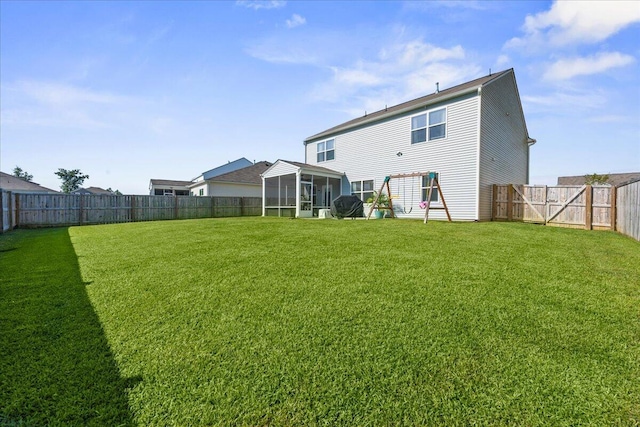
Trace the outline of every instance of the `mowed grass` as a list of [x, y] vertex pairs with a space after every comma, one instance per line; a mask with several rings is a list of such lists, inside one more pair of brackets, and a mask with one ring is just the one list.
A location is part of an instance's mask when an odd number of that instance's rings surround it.
[[[84, 419], [97, 424], [181, 425], [637, 425], [640, 421], [640, 243], [620, 235], [511, 223], [453, 223], [392, 220], [372, 221], [329, 221], [239, 218], [124, 224], [52, 230], [21, 230], [0, 237], [0, 252], [2, 341], [0, 421], [36, 420], [58, 425]], [[40, 336], [40, 329], [50, 327], [75, 342], [79, 351], [71, 345], [58, 349], [55, 336]], [[48, 376], [59, 367], [59, 394], [36, 391], [40, 382], [55, 388]], [[84, 392], [68, 375], [94, 380], [96, 392]], [[52, 324], [42, 307], [53, 306], [58, 318], [74, 319]], [[6, 300], [6, 294], [33, 293], [38, 297]], [[37, 361], [45, 352], [50, 360], [44, 372]], [[40, 281], [37, 274], [45, 265], [47, 273]], [[91, 361], [80, 368], [75, 358]], [[21, 318], [25, 306], [32, 315]], [[78, 406], [69, 400], [77, 392]], [[22, 346], [24, 337], [35, 345]]]

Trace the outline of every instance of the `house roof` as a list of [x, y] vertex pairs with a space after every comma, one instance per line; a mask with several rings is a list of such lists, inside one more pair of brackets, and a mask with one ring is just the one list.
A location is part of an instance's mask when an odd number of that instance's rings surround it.
[[[231, 183], [252, 184], [261, 185], [262, 183], [261, 174], [269, 168], [273, 162], [261, 161], [250, 166], [215, 176], [207, 180], [210, 182], [226, 182]], [[201, 184], [201, 182], [193, 184], [194, 185]]]
[[275, 166], [279, 163], [284, 163], [289, 164], [305, 171], [306, 172], [314, 173], [314, 172], [325, 175], [332, 176], [342, 176], [345, 174], [343, 172], [339, 172], [334, 170], [319, 166], [293, 161], [279, 159], [268, 168], [263, 171], [262, 175], [265, 175], [268, 170]]
[[[619, 186], [640, 180], [640, 172], [631, 172], [627, 173], [607, 174], [609, 178], [608, 177], [607, 183], [613, 186]], [[570, 176], [558, 177], [557, 184], [560, 185], [581, 185], [585, 184], [586, 179], [584, 174], [579, 176]]]
[[103, 189], [99, 187], [92, 187], [94, 186], [86, 188], [81, 188], [70, 193], [73, 194], [80, 194], [99, 195], [110, 195], [114, 194], [110, 191]]
[[151, 179], [150, 181], [152, 185], [159, 186], [185, 187], [186, 187], [192, 184], [192, 182], [190, 181], [168, 180], [160, 179]]
[[283, 161], [290, 164], [297, 166], [305, 170], [306, 171], [311, 171], [311, 172], [315, 171], [323, 173], [326, 173], [342, 175], [345, 173], [340, 172], [327, 168], [310, 164], [292, 161], [282, 160]]
[[509, 73], [513, 73], [513, 69], [509, 69], [504, 71], [492, 74], [428, 95], [371, 113], [365, 115], [351, 120], [311, 136], [304, 140], [305, 145], [309, 142], [351, 129], [355, 127], [386, 118], [394, 115], [412, 110], [470, 92], [472, 92], [494, 80], [499, 78]]
[[214, 177], [230, 172], [244, 168], [252, 166], [254, 163], [244, 157], [243, 157], [236, 160], [228, 162], [228, 163], [209, 170], [204, 172], [200, 175], [204, 180], [208, 180]]
[[9, 191], [37, 192], [54, 193], [59, 193], [58, 191], [47, 188], [40, 185], [36, 183], [25, 180], [3, 172], [0, 172], [0, 188]]

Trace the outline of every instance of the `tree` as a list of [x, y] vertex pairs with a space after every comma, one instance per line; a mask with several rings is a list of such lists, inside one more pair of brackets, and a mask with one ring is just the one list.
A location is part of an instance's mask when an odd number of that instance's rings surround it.
[[78, 189], [83, 184], [84, 180], [89, 178], [89, 175], [83, 175], [79, 169], [69, 170], [59, 168], [55, 174], [62, 180], [61, 189], [64, 193], [69, 193]]
[[609, 179], [609, 175], [607, 174], [601, 175], [594, 173], [595, 174], [586, 175], [584, 176], [586, 185], [603, 184], [607, 184]]
[[115, 195], [122, 195], [122, 194], [118, 189], [114, 190], [110, 189], [112, 188], [110, 187], [106, 189], [108, 190], [106, 191], [110, 191], [109, 192], [114, 194]]
[[27, 181], [32, 181], [33, 179], [33, 175], [29, 174], [28, 172], [24, 171], [18, 166], [16, 166], [13, 171], [13, 176], [23, 179]]

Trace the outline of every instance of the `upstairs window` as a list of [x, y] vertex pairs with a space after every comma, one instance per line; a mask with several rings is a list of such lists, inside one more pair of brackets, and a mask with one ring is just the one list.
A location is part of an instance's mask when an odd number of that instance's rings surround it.
[[335, 148], [334, 150], [335, 143], [334, 138], [326, 141], [318, 143], [317, 148], [317, 163], [332, 160], [334, 160], [335, 156]]
[[446, 137], [446, 108], [435, 110], [427, 113], [418, 115], [411, 118], [411, 143], [413, 144], [438, 139]]
[[374, 192], [373, 188], [374, 182], [373, 180], [365, 180], [361, 181], [353, 181], [351, 184], [351, 194], [356, 196], [360, 198], [364, 202], [373, 197]]

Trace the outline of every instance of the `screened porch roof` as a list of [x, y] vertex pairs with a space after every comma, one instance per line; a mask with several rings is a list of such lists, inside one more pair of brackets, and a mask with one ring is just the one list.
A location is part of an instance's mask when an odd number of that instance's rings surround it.
[[331, 169], [319, 166], [298, 162], [279, 159], [269, 168], [262, 174], [262, 177], [270, 177], [283, 175], [293, 173], [309, 174], [330, 177], [337, 178], [341, 178], [344, 176], [344, 172], [339, 172]]

